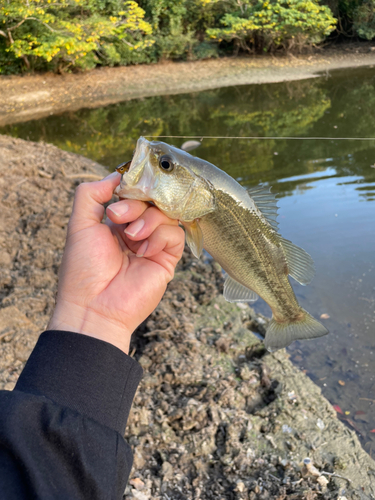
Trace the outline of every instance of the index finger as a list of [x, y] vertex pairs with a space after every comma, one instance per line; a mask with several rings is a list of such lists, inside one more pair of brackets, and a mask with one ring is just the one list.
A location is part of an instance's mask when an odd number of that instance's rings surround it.
[[137, 219], [148, 209], [151, 207], [150, 203], [144, 201], [131, 199], [123, 199], [119, 201], [114, 203], [106, 207], [106, 213], [108, 218], [114, 223], [119, 224], [129, 223]]

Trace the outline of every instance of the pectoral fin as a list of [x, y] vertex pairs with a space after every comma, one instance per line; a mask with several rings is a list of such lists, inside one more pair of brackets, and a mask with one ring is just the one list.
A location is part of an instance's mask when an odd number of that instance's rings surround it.
[[203, 234], [201, 229], [197, 220], [192, 221], [194, 222], [182, 222], [185, 229], [186, 241], [194, 256], [199, 259], [203, 249]]
[[254, 302], [259, 298], [257, 294], [252, 290], [244, 286], [232, 278], [228, 275], [225, 281], [224, 286], [224, 290], [223, 294], [225, 299], [229, 302]]

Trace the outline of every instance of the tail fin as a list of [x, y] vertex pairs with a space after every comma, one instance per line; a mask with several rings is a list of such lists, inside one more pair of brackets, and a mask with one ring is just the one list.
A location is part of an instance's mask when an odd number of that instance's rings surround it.
[[323, 325], [313, 318], [310, 314], [303, 310], [305, 314], [304, 318], [294, 322], [286, 323], [278, 323], [276, 320], [272, 319], [267, 329], [264, 343], [268, 351], [272, 352], [290, 345], [293, 341], [298, 340], [317, 338], [325, 335], [329, 333], [327, 329]]

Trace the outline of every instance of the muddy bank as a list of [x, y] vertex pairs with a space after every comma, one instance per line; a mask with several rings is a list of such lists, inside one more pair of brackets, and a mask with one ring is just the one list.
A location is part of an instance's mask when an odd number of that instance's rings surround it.
[[214, 59], [201, 61], [176, 63], [172, 62], [115, 68], [103, 68], [80, 74], [54, 75], [55, 74], [16, 76], [0, 76], [0, 126], [35, 119], [69, 110], [73, 111], [83, 108], [92, 108], [139, 97], [184, 93], [228, 86], [261, 83], [269, 83], [312, 78], [323, 72], [327, 74], [334, 69], [375, 65], [375, 46], [370, 42], [366, 43], [339, 45], [332, 48], [315, 50], [311, 55], [275, 57], [270, 56]]
[[[195, 260], [186, 252], [161, 304], [133, 336], [132, 353], [144, 367], [145, 374], [135, 399], [126, 435], [134, 451], [134, 468], [125, 495], [126, 499], [279, 499], [369, 499], [375, 496], [375, 462], [363, 451], [355, 434], [338, 421], [334, 410], [315, 385], [292, 365], [284, 351], [271, 355], [266, 353], [254, 332], [263, 333], [267, 319], [255, 315], [246, 305], [231, 305], [222, 298], [223, 277], [218, 264]], [[64, 152], [51, 145], [33, 143], [0, 136], [0, 192], [2, 207], [0, 234], [1, 303], [0, 316], [0, 387], [11, 390], [40, 332], [45, 328], [54, 305], [58, 270], [75, 188], [81, 180], [93, 179], [105, 174], [105, 168], [80, 156]], [[307, 457], [312, 463], [302, 464]]]

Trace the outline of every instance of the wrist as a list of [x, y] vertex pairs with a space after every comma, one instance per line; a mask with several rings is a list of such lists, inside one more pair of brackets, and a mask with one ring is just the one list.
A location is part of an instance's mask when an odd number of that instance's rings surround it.
[[128, 354], [132, 331], [130, 331], [121, 323], [107, 317], [87, 307], [80, 306], [75, 304], [58, 301], [54, 312], [48, 325], [48, 329], [53, 330], [57, 330], [68, 331], [86, 335], [110, 343], [124, 352]]

